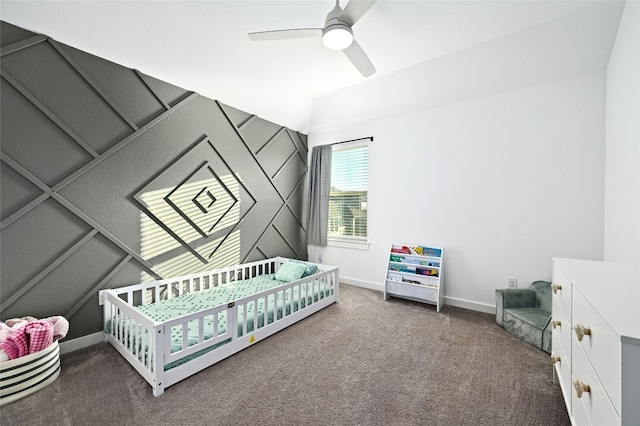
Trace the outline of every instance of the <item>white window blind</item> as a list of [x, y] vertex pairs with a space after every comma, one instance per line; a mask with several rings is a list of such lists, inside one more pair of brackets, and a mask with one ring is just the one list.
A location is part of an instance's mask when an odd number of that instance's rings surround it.
[[329, 206], [328, 238], [341, 239], [366, 240], [367, 234], [367, 201], [368, 179], [368, 144], [355, 146], [351, 145], [344, 146], [338, 145], [333, 146], [331, 173], [331, 184]]

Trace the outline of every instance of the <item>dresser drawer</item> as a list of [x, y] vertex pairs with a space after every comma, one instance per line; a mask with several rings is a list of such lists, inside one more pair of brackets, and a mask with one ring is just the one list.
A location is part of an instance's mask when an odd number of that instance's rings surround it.
[[560, 360], [552, 364], [558, 377], [559, 383], [568, 412], [571, 417], [572, 410], [571, 403], [572, 399], [571, 396], [572, 392], [571, 363], [571, 358], [568, 351], [565, 351], [560, 342], [560, 335], [557, 333], [552, 333], [552, 357], [556, 356], [560, 358]]
[[572, 295], [571, 281], [561, 268], [554, 263], [553, 268], [552, 289], [553, 287], [553, 299], [558, 301], [567, 318], [571, 318], [572, 310], [572, 305], [571, 301]]
[[[579, 402], [573, 406], [573, 410], [570, 414], [571, 421], [572, 425], [579, 426], [587, 426], [591, 425], [587, 412], [583, 404]], [[573, 399], [576, 399], [575, 392], [572, 391]], [[595, 426], [601, 426], [600, 424]]]
[[[572, 352], [572, 412], [574, 419], [574, 423], [578, 425], [584, 424], [601, 425], [616, 425], [620, 424], [620, 419], [608, 396], [604, 386], [587, 360], [587, 356], [580, 347], [576, 347]], [[589, 387], [589, 392], [583, 392], [580, 398], [576, 389], [576, 381], [580, 381], [585, 385]], [[583, 410], [589, 419], [588, 423], [578, 420], [582, 415]], [[577, 344], [577, 338], [573, 341]]]
[[[571, 323], [564, 313], [560, 306], [560, 301], [555, 297], [552, 302], [552, 335], [557, 337], [558, 342], [562, 347], [564, 351], [567, 355], [570, 355], [572, 330]], [[552, 340], [552, 348], [555, 352], [556, 343], [555, 340]]]
[[[584, 296], [578, 288], [573, 290], [573, 316], [574, 342], [583, 352], [602, 383], [617, 413], [621, 413], [621, 344], [620, 337], [601, 315]], [[580, 342], [576, 330], [581, 325], [591, 334], [584, 336]], [[572, 357], [578, 351], [572, 349]], [[603, 291], [606, 291], [606, 284], [603, 284]]]

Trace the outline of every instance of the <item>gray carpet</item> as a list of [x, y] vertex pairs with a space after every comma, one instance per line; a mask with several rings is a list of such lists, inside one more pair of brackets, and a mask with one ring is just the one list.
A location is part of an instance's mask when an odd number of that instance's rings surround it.
[[151, 388], [109, 344], [98, 344], [62, 356], [62, 374], [52, 385], [34, 394], [0, 408], [1, 425], [243, 425], [250, 424], [311, 425], [570, 425], [559, 387], [553, 384], [549, 355], [511, 335], [495, 323], [495, 316], [448, 306], [437, 314], [434, 306], [398, 299], [382, 300], [382, 293], [341, 284], [340, 302], [167, 389], [162, 397], [153, 397]]

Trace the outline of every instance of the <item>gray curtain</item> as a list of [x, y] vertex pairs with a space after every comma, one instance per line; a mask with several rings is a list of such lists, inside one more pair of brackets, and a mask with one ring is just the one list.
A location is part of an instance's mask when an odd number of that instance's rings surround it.
[[331, 171], [332, 149], [332, 145], [321, 145], [313, 148], [309, 170], [308, 227], [308, 243], [321, 246], [327, 246], [328, 215], [331, 178]]

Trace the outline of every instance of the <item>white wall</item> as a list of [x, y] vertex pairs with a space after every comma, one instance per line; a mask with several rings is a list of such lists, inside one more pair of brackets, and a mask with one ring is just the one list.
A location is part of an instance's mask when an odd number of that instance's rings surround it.
[[551, 258], [555, 256], [601, 260], [603, 255], [605, 74], [599, 72], [528, 88], [352, 126], [336, 131], [309, 135], [309, 146], [372, 135], [376, 138], [370, 146], [370, 175], [368, 208], [370, 249], [366, 251], [334, 247], [309, 247], [309, 256], [316, 261], [321, 254], [324, 263], [339, 265], [342, 281], [382, 289], [388, 250], [390, 242], [422, 243], [444, 246], [445, 303], [491, 312], [495, 303], [494, 289], [506, 286], [506, 276], [518, 277], [518, 287], [526, 287], [533, 280], [551, 278]]
[[635, 264], [640, 264], [640, 70], [640, 2], [627, 0], [607, 70], [606, 99], [606, 138], [604, 260]]

